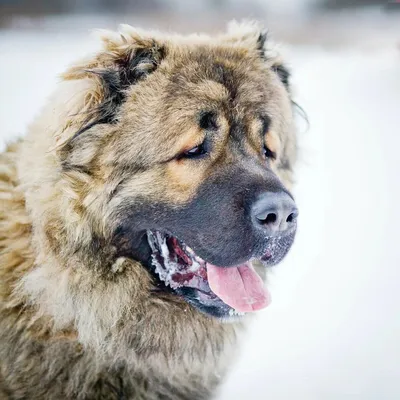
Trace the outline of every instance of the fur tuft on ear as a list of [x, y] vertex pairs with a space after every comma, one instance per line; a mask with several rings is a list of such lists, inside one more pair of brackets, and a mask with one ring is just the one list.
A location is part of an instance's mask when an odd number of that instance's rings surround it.
[[227, 29], [227, 33], [233, 40], [245, 42], [248, 41], [253, 43], [257, 43], [259, 36], [263, 29], [260, 23], [256, 21], [248, 20], [244, 20], [240, 22], [235, 20], [233, 20], [228, 23]]
[[258, 21], [247, 21], [247, 20], [240, 22], [234, 20], [229, 23], [227, 31], [226, 40], [256, 51], [264, 61], [268, 67], [272, 68], [276, 65], [281, 63], [281, 58], [278, 45], [271, 40], [269, 33]]

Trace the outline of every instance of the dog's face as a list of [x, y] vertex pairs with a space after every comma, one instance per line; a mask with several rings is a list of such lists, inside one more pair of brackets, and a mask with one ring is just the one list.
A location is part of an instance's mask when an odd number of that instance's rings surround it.
[[[139, 260], [158, 288], [179, 296], [202, 312], [221, 318], [228, 318], [240, 311], [250, 311], [266, 306], [268, 299], [251, 264], [251, 260], [260, 259], [266, 266], [278, 263], [287, 253], [295, 236], [297, 211], [294, 201], [286, 186], [290, 177], [295, 147], [292, 125], [291, 103], [286, 72], [282, 65], [265, 51], [264, 35], [260, 34], [253, 39], [225, 37], [213, 43], [209, 41], [175, 43], [158, 39], [144, 40], [128, 45], [126, 33], [119, 44], [108, 42], [114, 53], [100, 56], [95, 64], [84, 71], [88, 79], [94, 79], [101, 88], [102, 97], [90, 117], [63, 149], [63, 168], [90, 175], [94, 183], [87, 189], [86, 198], [102, 197], [101, 212], [98, 207], [91, 213], [100, 234], [115, 247], [117, 256]], [[83, 199], [89, 211], [92, 203]]]

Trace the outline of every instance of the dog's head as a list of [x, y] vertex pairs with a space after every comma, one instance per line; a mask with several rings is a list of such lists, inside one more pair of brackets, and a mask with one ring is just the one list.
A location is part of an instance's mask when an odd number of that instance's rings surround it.
[[153, 280], [152, 290], [166, 291], [178, 296], [205, 313], [221, 318], [264, 307], [269, 300], [251, 263], [257, 259], [267, 266], [278, 263], [287, 253], [295, 236], [297, 211], [293, 198], [288, 189], [295, 155], [295, 139], [292, 123], [292, 108], [287, 71], [275, 53], [270, 49], [264, 33], [254, 25], [232, 26], [230, 33], [214, 38], [199, 36], [165, 38], [158, 34], [150, 35], [125, 27], [122, 34], [104, 33], [105, 49], [94, 58], [70, 69], [65, 75], [66, 80], [85, 80], [86, 87], [79, 113], [70, 116], [59, 139], [58, 151], [62, 172], [75, 192], [75, 209], [90, 226], [92, 239], [96, 238], [97, 252], [103, 247], [113, 248], [114, 259], [124, 258], [138, 260]]

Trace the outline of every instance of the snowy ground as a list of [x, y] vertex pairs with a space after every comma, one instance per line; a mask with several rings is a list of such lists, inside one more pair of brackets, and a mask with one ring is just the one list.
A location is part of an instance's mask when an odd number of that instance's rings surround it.
[[[385, 46], [346, 48], [327, 51], [320, 47], [297, 46], [288, 50], [294, 74], [297, 100], [307, 112], [310, 120], [310, 131], [301, 134], [301, 157], [298, 170], [296, 194], [300, 212], [298, 238], [286, 261], [272, 272], [269, 284], [273, 299], [272, 305], [260, 314], [245, 341], [241, 357], [221, 391], [219, 399], [322, 400], [338, 399], [387, 400], [400, 398], [400, 252], [398, 247], [400, 218], [399, 161], [400, 131], [400, 52], [393, 45], [392, 36]], [[56, 83], [56, 74], [75, 58], [92, 50], [93, 40], [72, 35], [31, 32], [0, 31], [0, 118], [1, 122], [0, 147], [9, 139], [23, 134], [27, 125]]]

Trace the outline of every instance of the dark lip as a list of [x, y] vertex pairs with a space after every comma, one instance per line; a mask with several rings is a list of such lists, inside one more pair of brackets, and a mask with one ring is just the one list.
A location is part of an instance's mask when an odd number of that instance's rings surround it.
[[173, 291], [178, 295], [183, 298], [186, 302], [193, 306], [197, 309], [204, 314], [217, 318], [224, 320], [228, 320], [232, 317], [238, 317], [241, 315], [232, 308], [226, 304], [218, 298], [214, 300], [215, 305], [205, 305], [198, 299], [198, 295], [201, 291], [196, 289], [190, 288], [180, 288]]

